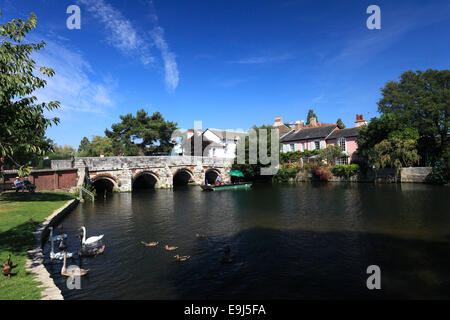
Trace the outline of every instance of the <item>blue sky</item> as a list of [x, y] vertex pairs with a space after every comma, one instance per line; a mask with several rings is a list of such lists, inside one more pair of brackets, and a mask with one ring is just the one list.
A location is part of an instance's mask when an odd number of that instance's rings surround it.
[[[321, 122], [334, 122], [340, 116], [348, 127], [352, 127], [356, 114], [362, 113], [366, 119], [376, 116], [380, 90], [388, 80], [396, 80], [404, 70], [448, 69], [450, 65], [450, 1], [321, 1], [313, 0], [297, 1], [209, 0], [205, 1], [141, 0], [0, 0], [0, 24], [17, 17], [26, 17], [33, 11], [38, 17], [38, 27], [29, 35], [30, 40], [45, 40], [49, 45], [34, 57], [39, 64], [55, 68], [56, 76], [49, 80], [48, 87], [36, 93], [41, 101], [60, 100], [63, 108], [53, 113], [62, 119], [59, 126], [50, 128], [47, 135], [61, 145], [68, 144], [78, 147], [82, 136], [103, 135], [106, 128], [119, 121], [119, 116], [143, 108], [149, 112], [160, 111], [166, 119], [177, 122], [180, 128], [192, 128], [195, 120], [202, 120], [203, 128], [246, 129], [254, 125], [272, 124], [274, 117], [282, 116], [285, 121], [304, 120], [309, 109], [313, 108]], [[81, 8], [81, 30], [69, 30], [66, 26], [66, 7], [75, 3]], [[381, 7], [381, 30], [368, 30], [366, 8], [373, 3]]]

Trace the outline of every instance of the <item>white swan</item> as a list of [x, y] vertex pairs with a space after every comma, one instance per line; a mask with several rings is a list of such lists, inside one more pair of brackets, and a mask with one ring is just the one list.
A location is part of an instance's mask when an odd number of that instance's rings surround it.
[[94, 236], [92, 236], [87, 239], [86, 238], [86, 229], [83, 225], [80, 229], [83, 231], [82, 245], [90, 245], [95, 243], [102, 239], [104, 235]]
[[70, 265], [70, 266], [66, 268], [66, 251], [64, 251], [63, 256], [63, 265], [61, 271], [61, 275], [72, 277], [70, 276], [82, 276], [87, 274], [89, 270], [84, 269], [80, 269], [78, 266], [74, 265]]
[[[63, 260], [64, 258], [64, 256], [62, 252], [54, 252], [54, 242], [53, 231], [53, 227], [49, 227], [50, 231], [50, 240], [51, 244], [50, 259], [53, 260]], [[67, 253], [67, 258], [72, 258], [73, 254], [73, 253], [68, 252], [70, 253]]]

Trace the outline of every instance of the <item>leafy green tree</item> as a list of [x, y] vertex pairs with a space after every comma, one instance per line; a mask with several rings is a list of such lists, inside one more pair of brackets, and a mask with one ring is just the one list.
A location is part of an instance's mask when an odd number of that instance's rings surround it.
[[[259, 127], [255, 126], [254, 125], [252, 129], [256, 132], [256, 140], [249, 141], [253, 138], [249, 135], [239, 141], [237, 145], [236, 151], [239, 152], [238, 150], [242, 148], [245, 150], [245, 163], [243, 164], [234, 163], [232, 166], [232, 170], [238, 170], [242, 171], [244, 175], [246, 180], [265, 180], [270, 181], [272, 176], [261, 176], [261, 168], [270, 166], [267, 164], [263, 164], [264, 161], [260, 158], [259, 148], [260, 134], [260, 130], [266, 130], [267, 134], [267, 156], [270, 158], [272, 155], [271, 130], [273, 127], [270, 125], [263, 125]], [[256, 152], [256, 163], [252, 163], [250, 157], [251, 153]], [[257, 146], [257, 150], [251, 150], [250, 145]]]
[[416, 146], [416, 140], [412, 139], [406, 139], [398, 137], [394, 137], [390, 139], [386, 139], [375, 145], [369, 156], [369, 160], [377, 169], [381, 168], [390, 167], [395, 168], [398, 173], [402, 167], [408, 167], [418, 163], [420, 159]]
[[317, 158], [319, 161], [326, 160], [328, 165], [334, 165], [337, 158], [346, 156], [343, 152], [342, 147], [338, 145], [330, 145], [325, 148], [320, 150]]
[[[41, 156], [50, 150], [51, 145], [45, 135], [46, 127], [59, 122], [59, 118], [46, 118], [43, 112], [53, 110], [59, 107], [60, 103], [56, 101], [38, 103], [33, 93], [36, 89], [45, 88], [46, 80], [37, 76], [35, 61], [31, 58], [33, 54], [46, 46], [44, 41], [36, 43], [24, 40], [25, 35], [37, 26], [37, 16], [32, 14], [27, 20], [15, 19], [0, 26], [0, 158], [3, 163], [20, 168], [37, 156]], [[53, 69], [42, 66], [38, 69], [42, 75], [51, 77], [55, 74]]]
[[404, 124], [405, 126], [417, 129], [420, 137], [418, 143], [418, 148], [422, 158], [427, 159], [434, 163], [446, 155], [449, 147], [448, 137], [450, 125], [450, 70], [434, 70], [430, 69], [425, 71], [419, 71], [415, 72], [411, 71], [404, 72], [400, 77], [399, 81], [389, 81], [382, 90], [383, 97], [378, 104], [380, 113], [393, 115], [396, 121]]
[[306, 124], [309, 125], [311, 123], [311, 119], [314, 118], [316, 118], [316, 121], [318, 121], [318, 118], [314, 112], [313, 109], [311, 109], [308, 111], [307, 120]]
[[70, 159], [71, 157], [76, 155], [76, 151], [72, 146], [68, 145], [61, 146], [55, 145], [51, 148], [53, 149], [48, 154], [49, 159], [53, 160], [64, 159]]
[[338, 118], [337, 123], [336, 121], [336, 125], [340, 128], [338, 129], [345, 129], [346, 127], [341, 118]]
[[129, 114], [124, 116], [120, 116], [121, 122], [112, 125], [112, 130], [106, 130], [105, 133], [108, 138], [112, 139], [115, 148], [121, 148], [124, 155], [143, 155], [152, 152], [168, 152], [172, 149], [173, 145], [170, 138], [173, 131], [176, 129], [177, 123], [166, 121], [159, 112], [154, 112], [150, 117], [144, 109], [137, 111], [136, 116]]
[[104, 156], [114, 156], [119, 155], [119, 152], [114, 146], [113, 140], [107, 137], [94, 135], [91, 142], [85, 137], [81, 140], [80, 145], [78, 149], [77, 155], [81, 157], [99, 157], [103, 151]]

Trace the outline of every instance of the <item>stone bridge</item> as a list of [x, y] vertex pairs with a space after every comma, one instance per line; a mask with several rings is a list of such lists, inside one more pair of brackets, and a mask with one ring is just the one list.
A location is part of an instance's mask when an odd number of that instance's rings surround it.
[[98, 191], [112, 191], [129, 192], [136, 189], [143, 188], [171, 188], [175, 185], [199, 184], [204, 184], [206, 180], [212, 184], [219, 175], [225, 183], [231, 179], [228, 174], [235, 159], [186, 156], [131, 156], [129, 157], [77, 157], [70, 160], [52, 160], [51, 165], [54, 170], [59, 169], [78, 168], [78, 185], [82, 185], [86, 181], [92, 183]]

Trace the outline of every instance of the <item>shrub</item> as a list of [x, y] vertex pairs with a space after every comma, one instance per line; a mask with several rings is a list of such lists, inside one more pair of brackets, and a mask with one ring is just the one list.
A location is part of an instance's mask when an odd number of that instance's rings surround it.
[[273, 182], [277, 183], [288, 182], [290, 178], [295, 178], [299, 170], [299, 167], [294, 165], [290, 165], [292, 166], [281, 166], [278, 171], [273, 177]]
[[349, 165], [337, 165], [333, 166], [331, 170], [333, 174], [334, 175], [338, 177], [344, 177], [348, 179], [349, 178], [360, 173], [360, 168], [358, 164], [351, 164]]
[[315, 166], [312, 171], [314, 176], [321, 181], [328, 181], [331, 176], [330, 168], [326, 167]]
[[450, 176], [449, 169], [444, 166], [435, 166], [427, 177], [425, 181], [428, 183], [435, 184], [445, 184], [449, 182], [450, 180]]

